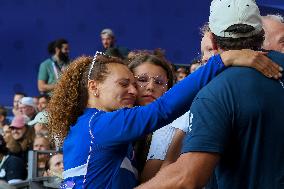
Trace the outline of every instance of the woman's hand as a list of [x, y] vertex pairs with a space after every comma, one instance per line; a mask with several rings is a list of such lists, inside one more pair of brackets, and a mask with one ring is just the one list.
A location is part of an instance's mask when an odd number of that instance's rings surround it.
[[247, 49], [242, 49], [244, 50], [232, 50], [226, 51], [221, 54], [221, 57], [226, 67], [227, 66], [243, 66], [250, 67], [254, 68], [259, 71], [264, 75], [269, 78], [280, 79], [282, 76], [281, 72], [283, 71], [283, 68], [274, 62], [266, 56], [268, 52], [255, 51]]

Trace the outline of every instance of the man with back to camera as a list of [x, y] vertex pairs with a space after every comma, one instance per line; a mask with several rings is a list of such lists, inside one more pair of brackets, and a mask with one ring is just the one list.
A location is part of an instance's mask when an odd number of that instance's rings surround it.
[[[190, 130], [184, 141], [183, 153], [176, 163], [170, 165], [157, 174], [155, 178], [138, 188], [145, 188], [149, 189], [158, 188], [202, 188], [207, 182], [216, 165], [215, 173], [219, 189], [252, 189], [283, 188], [284, 170], [284, 138], [284, 129], [283, 125], [284, 119], [284, 90], [283, 79], [279, 80], [269, 79], [249, 68], [236, 67], [227, 69], [213, 80], [198, 93], [191, 107], [191, 121]], [[209, 25], [219, 51], [248, 48], [256, 50], [261, 48], [264, 33], [262, 27], [258, 8], [254, 0], [213, 0], [210, 9]], [[272, 51], [268, 55], [274, 61], [284, 67], [284, 55], [278, 52]]]

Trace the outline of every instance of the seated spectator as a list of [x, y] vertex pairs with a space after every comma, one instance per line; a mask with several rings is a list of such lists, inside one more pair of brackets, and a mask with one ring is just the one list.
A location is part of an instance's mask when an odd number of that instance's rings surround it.
[[19, 105], [19, 109], [21, 113], [21, 114], [26, 115], [30, 119], [34, 119], [35, 115], [36, 117], [37, 111], [37, 107], [35, 103], [34, 102], [32, 97], [23, 97], [20, 101]]
[[47, 125], [48, 121], [47, 116], [47, 112], [43, 111], [44, 112], [39, 112], [33, 120], [28, 122], [29, 127], [30, 126], [33, 126], [35, 131], [35, 134], [38, 135], [48, 136], [48, 132]]
[[39, 104], [39, 97], [35, 96], [31, 98], [33, 98], [33, 101], [37, 108]]
[[[49, 141], [48, 138], [43, 136], [37, 135], [34, 140], [33, 146], [33, 150], [36, 151], [43, 151], [50, 150], [51, 146]], [[45, 168], [46, 163], [48, 160], [48, 155], [46, 154], [39, 154], [37, 158], [37, 162], [38, 166], [37, 173], [38, 176], [43, 176], [43, 175]]]
[[11, 143], [15, 145], [13, 146], [17, 146], [20, 145], [20, 152], [14, 154], [20, 157], [26, 162], [27, 162], [27, 156], [28, 150], [31, 150], [33, 146], [33, 142], [35, 134], [34, 133], [34, 129], [29, 127], [28, 126], [27, 124], [29, 120], [28, 117], [27, 117], [23, 115], [18, 115], [20, 116], [16, 116], [12, 121], [11, 125], [10, 125], [12, 137], [8, 143]]
[[183, 79], [188, 75], [188, 72], [186, 68], [185, 67], [181, 67], [177, 69], [176, 74], [177, 81], [181, 81]]
[[21, 114], [19, 110], [19, 103], [22, 98], [26, 96], [24, 93], [16, 92], [18, 93], [15, 93], [13, 100], [13, 109], [12, 111], [14, 116]]
[[16, 183], [20, 181], [25, 180], [27, 176], [27, 173], [26, 166], [22, 159], [19, 158], [15, 156], [9, 155], [8, 154], [8, 150], [6, 147], [6, 143], [3, 137], [3, 136], [0, 135], [0, 163], [0, 180], [3, 180], [9, 183], [9, 184]]
[[45, 176], [55, 176], [61, 178], [63, 178], [62, 174], [64, 170], [63, 163], [63, 155], [60, 153], [56, 153], [58, 154], [55, 154], [51, 157], [47, 163], [45, 168], [46, 168]]
[[9, 126], [10, 125], [4, 125], [3, 128], [3, 134], [2, 134], [4, 138], [4, 139], [7, 143], [7, 139], [5, 139], [11, 136], [11, 130]]
[[39, 98], [38, 111], [40, 112], [44, 110], [46, 109], [44, 108], [46, 108], [48, 103], [50, 99], [51, 98], [47, 95], [43, 94], [44, 95], [40, 95]]
[[189, 71], [190, 69], [190, 74], [197, 70], [201, 65], [199, 60], [193, 60], [191, 63], [190, 67]]
[[9, 152], [9, 154], [17, 154], [21, 153], [21, 148], [20, 144], [15, 141], [17, 140], [14, 140], [11, 133], [11, 129], [10, 126], [5, 125], [3, 128], [3, 137], [6, 143], [6, 147], [8, 148]]
[[101, 32], [101, 39], [102, 45], [103, 47], [102, 52], [106, 52], [108, 48], [114, 48], [119, 52], [117, 53], [126, 59], [129, 52], [130, 51], [126, 48], [121, 46], [119, 46], [115, 44], [116, 40], [114, 33], [112, 30], [107, 28], [108, 29], [103, 29]]
[[3, 128], [5, 125], [9, 125], [10, 124], [8, 120], [6, 119], [7, 115], [7, 111], [6, 108], [5, 108], [2, 106], [0, 106], [0, 135], [2, 134], [3, 136]]

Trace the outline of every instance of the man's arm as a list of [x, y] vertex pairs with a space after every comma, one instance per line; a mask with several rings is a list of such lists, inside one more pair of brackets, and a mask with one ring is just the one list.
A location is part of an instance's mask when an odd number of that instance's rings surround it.
[[197, 189], [201, 188], [206, 185], [220, 157], [217, 153], [194, 152], [190, 152], [181, 155], [179, 159], [174, 163], [166, 167], [159, 172], [154, 178], [147, 182], [137, 187], [136, 189], [173, 189], [171, 188], [180, 189]]
[[38, 80], [38, 90], [41, 92], [48, 92], [53, 90], [55, 86], [55, 84], [45, 84], [47, 83], [43, 80]]

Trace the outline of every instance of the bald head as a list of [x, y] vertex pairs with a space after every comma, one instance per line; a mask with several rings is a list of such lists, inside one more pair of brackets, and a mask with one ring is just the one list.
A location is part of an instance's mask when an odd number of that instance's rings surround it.
[[263, 48], [267, 50], [273, 50], [278, 51], [284, 53], [284, 20], [282, 16], [278, 15], [268, 15], [262, 17], [263, 27], [263, 28], [265, 32], [265, 39], [263, 44]]

